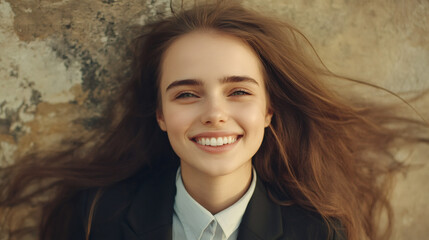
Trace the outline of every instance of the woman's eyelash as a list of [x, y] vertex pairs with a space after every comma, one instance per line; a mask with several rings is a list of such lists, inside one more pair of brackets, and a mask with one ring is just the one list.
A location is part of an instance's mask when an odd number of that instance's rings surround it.
[[185, 92], [178, 94], [176, 97], [176, 99], [182, 98], [197, 97], [199, 97], [194, 94], [189, 92]]
[[[187, 98], [197, 97], [198, 99], [198, 96], [190, 92], [182, 92], [175, 97], [176, 99]], [[235, 90], [229, 95], [231, 96], [235, 96], [250, 95], [250, 93], [244, 90]]]
[[235, 91], [230, 95], [235, 96], [246, 95], [250, 95], [250, 93], [244, 90], [237, 90]]

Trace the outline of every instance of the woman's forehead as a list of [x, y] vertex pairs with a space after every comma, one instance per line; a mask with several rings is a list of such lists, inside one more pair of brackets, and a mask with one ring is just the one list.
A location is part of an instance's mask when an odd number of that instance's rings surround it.
[[263, 76], [259, 59], [251, 47], [238, 38], [233, 36], [213, 31], [196, 31], [184, 35], [180, 37], [169, 46], [164, 54], [161, 64], [161, 87], [163, 88], [171, 82], [180, 79], [220, 79], [226, 76], [249, 76], [262, 84]]

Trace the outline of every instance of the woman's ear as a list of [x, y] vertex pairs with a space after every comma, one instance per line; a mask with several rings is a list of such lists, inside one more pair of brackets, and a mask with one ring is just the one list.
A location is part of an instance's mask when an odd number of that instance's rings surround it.
[[268, 127], [270, 125], [273, 114], [273, 112], [271, 108], [269, 108], [268, 107], [267, 112], [265, 116], [265, 127]]
[[156, 111], [156, 116], [158, 124], [161, 129], [161, 130], [166, 131], [167, 131], [167, 130], [164, 118], [162, 112], [159, 110]]

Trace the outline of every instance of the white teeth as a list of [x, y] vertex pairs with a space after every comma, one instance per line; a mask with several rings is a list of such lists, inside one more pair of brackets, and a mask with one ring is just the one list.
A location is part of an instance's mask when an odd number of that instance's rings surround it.
[[235, 136], [230, 136], [226, 137], [222, 137], [214, 138], [215, 137], [209, 138], [197, 138], [196, 141], [199, 144], [203, 145], [216, 146], [220, 146], [233, 143], [237, 140]]
[[223, 142], [223, 138], [219, 137], [217, 139], [217, 145], [220, 146], [224, 144]]

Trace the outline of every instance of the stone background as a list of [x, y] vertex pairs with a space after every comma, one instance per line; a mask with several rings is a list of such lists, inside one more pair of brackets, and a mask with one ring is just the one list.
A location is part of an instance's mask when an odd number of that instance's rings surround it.
[[[169, 13], [169, 0], [0, 0], [0, 165], [5, 166], [24, 153], [32, 150], [45, 149], [73, 138], [76, 134], [96, 128], [106, 101], [123, 78], [127, 77], [126, 45], [135, 34], [132, 27], [143, 24], [149, 19]], [[245, 4], [289, 21], [302, 30], [314, 45], [329, 68], [335, 72], [366, 80], [397, 92], [417, 91], [429, 88], [429, 0], [307, 0], [246, 0]], [[429, 187], [429, 171], [426, 148], [413, 152], [413, 166], [407, 174], [399, 178], [393, 200], [396, 211], [396, 223], [394, 239], [426, 239], [429, 234]], [[416, 107], [428, 118], [427, 99]]]

